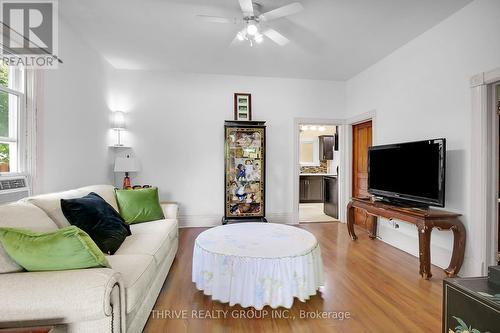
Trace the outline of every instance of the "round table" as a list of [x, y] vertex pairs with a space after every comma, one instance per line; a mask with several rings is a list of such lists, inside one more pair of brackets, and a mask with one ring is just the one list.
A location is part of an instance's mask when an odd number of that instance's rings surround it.
[[280, 224], [256, 222], [247, 222], [214, 227], [201, 233], [195, 241], [193, 257], [192, 280], [196, 285], [197, 289], [203, 291], [205, 295], [211, 295], [213, 299], [231, 305], [239, 304], [243, 307], [253, 307], [259, 310], [268, 305], [274, 308], [280, 307], [291, 308], [295, 297], [304, 302], [323, 285], [323, 270], [319, 243], [310, 232], [296, 227]]

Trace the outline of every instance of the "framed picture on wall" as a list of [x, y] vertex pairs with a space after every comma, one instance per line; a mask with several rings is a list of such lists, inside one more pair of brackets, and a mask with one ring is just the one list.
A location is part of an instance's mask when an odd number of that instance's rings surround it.
[[252, 120], [252, 111], [251, 98], [251, 94], [243, 93], [234, 93], [234, 119], [237, 121], [248, 121]]

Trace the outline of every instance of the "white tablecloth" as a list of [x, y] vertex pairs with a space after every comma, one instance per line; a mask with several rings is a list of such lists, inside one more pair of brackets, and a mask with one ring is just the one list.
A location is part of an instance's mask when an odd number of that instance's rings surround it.
[[268, 304], [273, 308], [281, 307], [291, 308], [295, 297], [304, 302], [323, 285], [323, 270], [319, 243], [311, 233], [299, 228], [281, 224], [265, 223], [241, 223], [215, 227], [201, 233], [195, 241], [193, 258], [192, 279], [198, 289], [211, 296], [215, 300], [232, 305], [239, 304], [243, 307], [253, 307], [259, 310]]

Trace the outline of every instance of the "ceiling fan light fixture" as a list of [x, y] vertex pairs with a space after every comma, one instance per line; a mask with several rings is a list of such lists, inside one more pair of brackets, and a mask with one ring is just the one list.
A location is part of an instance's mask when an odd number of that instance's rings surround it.
[[247, 26], [247, 33], [252, 36], [256, 35], [258, 33], [258, 29], [257, 25], [253, 23], [249, 23]]
[[305, 9], [300, 2], [294, 2], [271, 10], [266, 12], [262, 13], [262, 6], [254, 0], [238, 0], [243, 17], [242, 18], [236, 17], [231, 18], [206, 15], [197, 15], [198, 18], [206, 22], [221, 23], [231, 23], [236, 25], [242, 23], [242, 30], [236, 33], [232, 43], [237, 41], [241, 42], [246, 41], [252, 46], [263, 42], [265, 36], [272, 42], [276, 43], [280, 46], [284, 46], [290, 42], [290, 40], [277, 31], [267, 25], [268, 22], [296, 14]]

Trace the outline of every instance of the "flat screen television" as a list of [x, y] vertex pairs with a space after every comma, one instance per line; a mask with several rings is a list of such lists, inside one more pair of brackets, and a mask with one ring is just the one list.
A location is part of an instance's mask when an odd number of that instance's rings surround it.
[[432, 206], [445, 207], [445, 174], [446, 152], [446, 140], [442, 138], [422, 141], [376, 146], [370, 147], [368, 153], [368, 192], [375, 197], [380, 197], [385, 200], [411, 206]]

